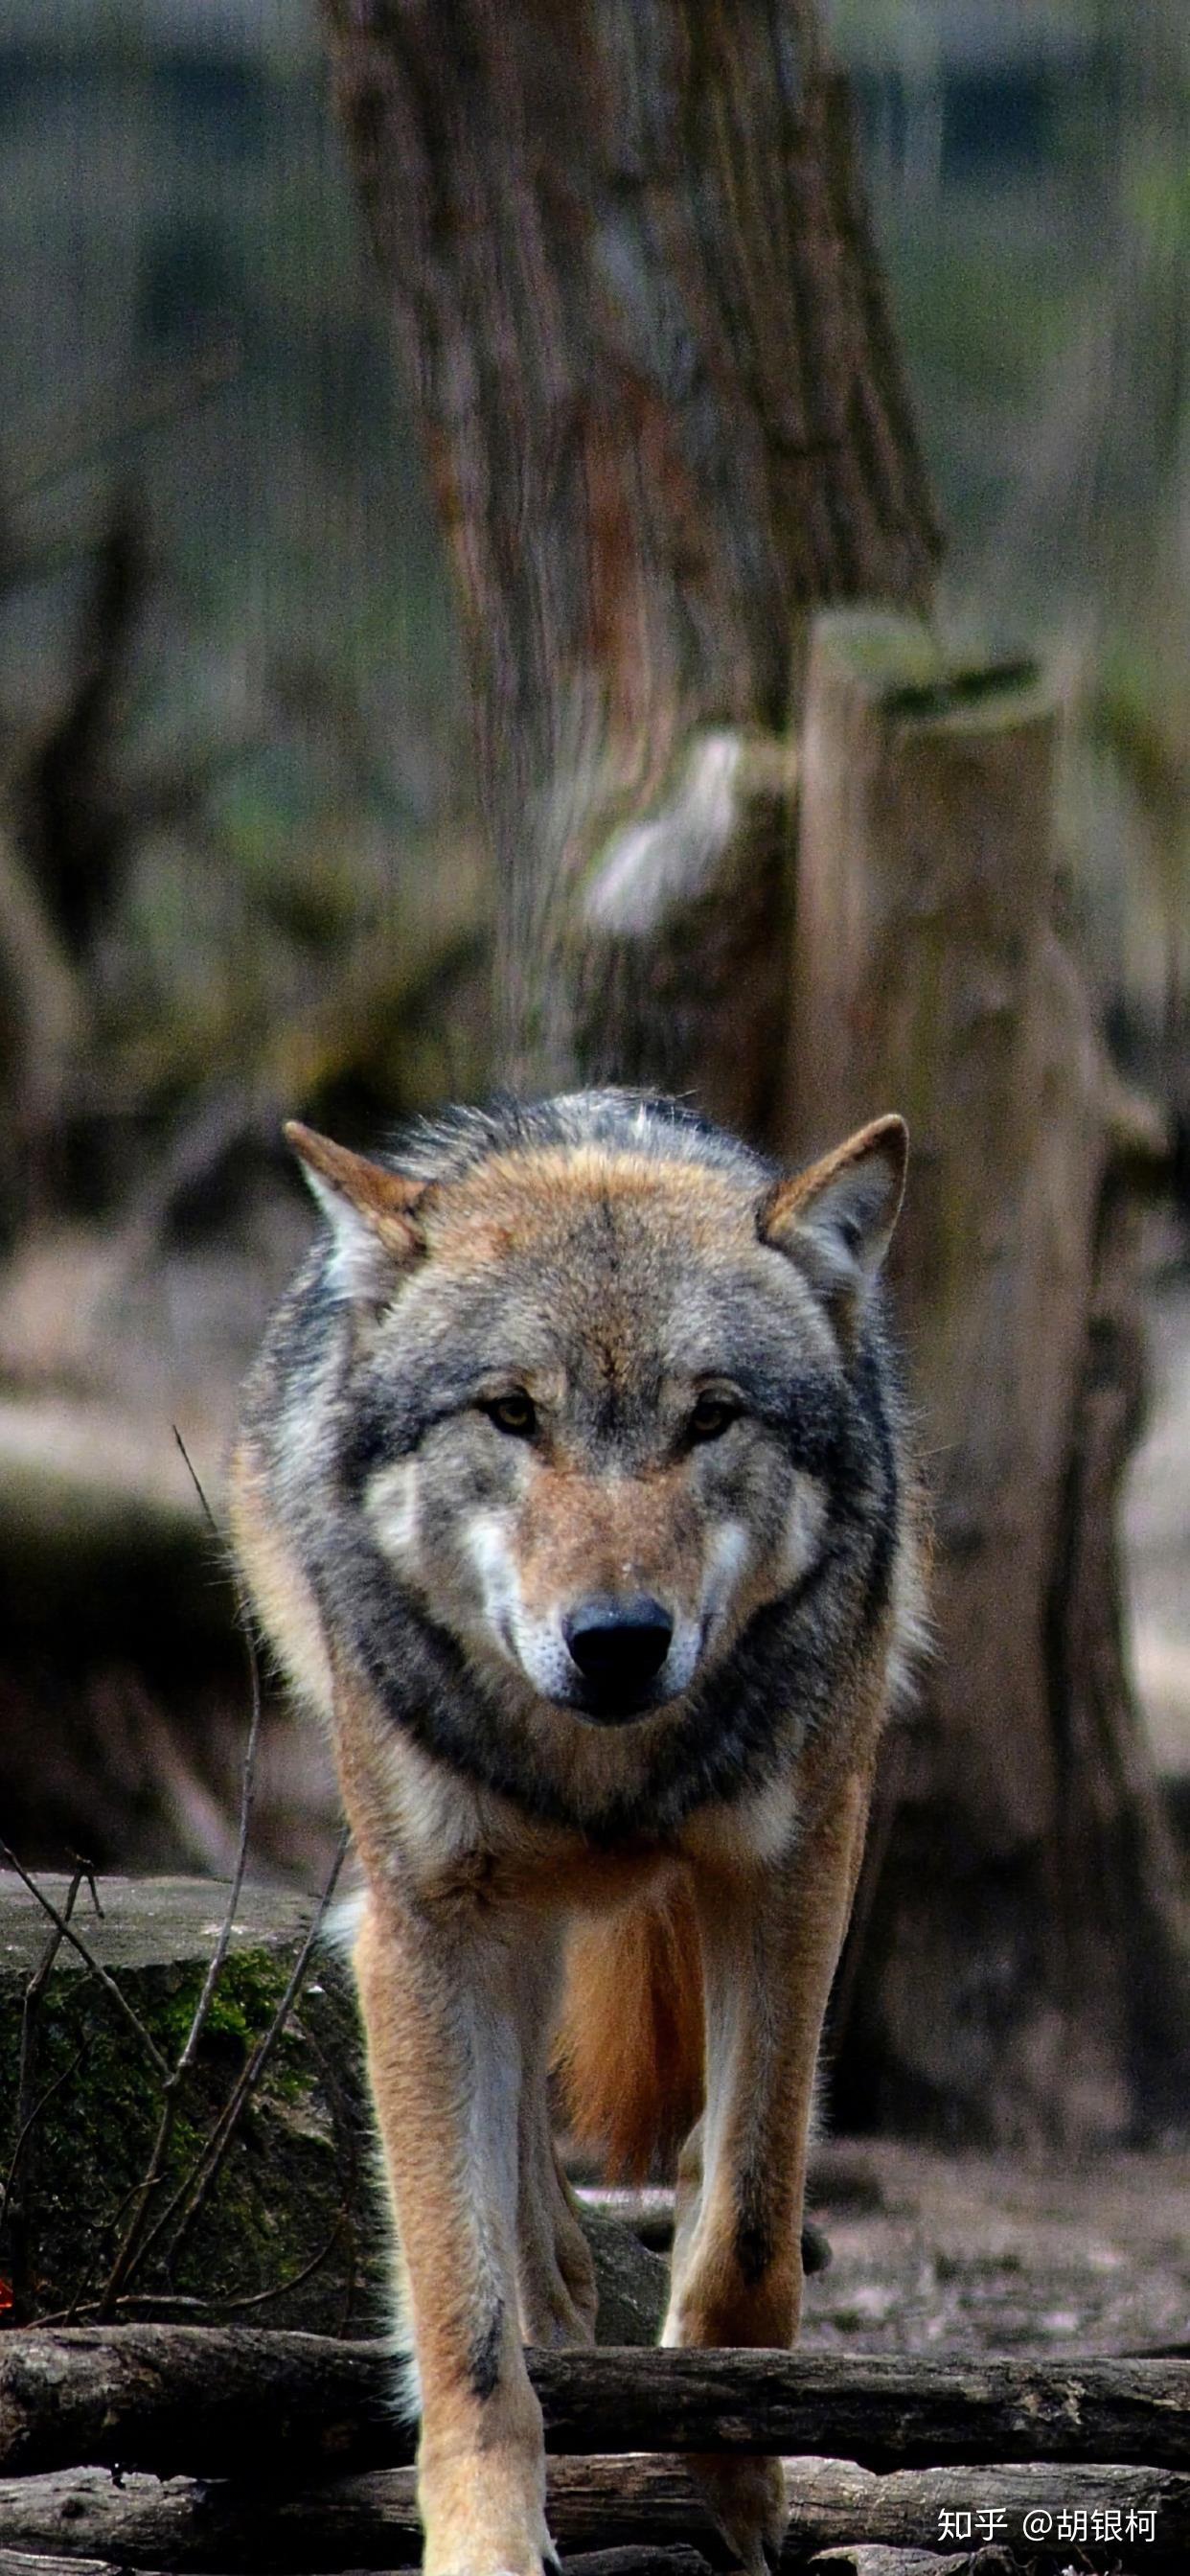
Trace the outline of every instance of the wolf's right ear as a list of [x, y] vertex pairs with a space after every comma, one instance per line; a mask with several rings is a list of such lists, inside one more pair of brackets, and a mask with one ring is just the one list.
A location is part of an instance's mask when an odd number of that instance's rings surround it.
[[429, 1184], [405, 1177], [350, 1150], [292, 1120], [283, 1131], [337, 1240], [331, 1280], [342, 1295], [365, 1303], [374, 1301], [392, 1287], [394, 1270], [405, 1270], [425, 1252], [425, 1238], [415, 1214]]
[[843, 1323], [859, 1308], [884, 1258], [903, 1198], [909, 1138], [903, 1119], [893, 1113], [873, 1121], [807, 1171], [776, 1184], [760, 1209], [760, 1238], [796, 1260]]

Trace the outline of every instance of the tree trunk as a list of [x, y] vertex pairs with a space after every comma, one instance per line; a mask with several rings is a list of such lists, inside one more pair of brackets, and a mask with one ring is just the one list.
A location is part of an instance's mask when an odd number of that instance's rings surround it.
[[[1121, 1418], [1087, 1375], [1111, 1109], [1083, 991], [1053, 933], [1048, 821], [1054, 717], [1022, 675], [1004, 692], [945, 684], [926, 630], [897, 628], [887, 769], [848, 781], [848, 727], [867, 723], [862, 676], [816, 659], [813, 726], [798, 745], [812, 610], [849, 599], [925, 608], [938, 544], [852, 154], [846, 88], [827, 60], [813, 0], [451, 0], [324, 0], [342, 110], [410, 372], [464, 605], [483, 795], [499, 874], [501, 1074], [528, 1089], [611, 1077], [691, 1090], [710, 1113], [787, 1152], [897, 1105], [920, 1131], [904, 1316], [927, 1407], [926, 1444], [947, 1450], [940, 1481], [942, 1675], [875, 1835], [841, 2097], [848, 2111], [1006, 2137], [1048, 2126], [1121, 2130], [1158, 2115], [1158, 2066], [1180, 2081], [1177, 1943], [1152, 1796], [1134, 1745], [1107, 1586]], [[790, 930], [795, 768], [809, 776], [795, 925]], [[790, 944], [801, 1017], [789, 1039]]]
[[801, 613], [822, 599], [873, 594], [923, 603], [937, 544], [854, 169], [846, 94], [827, 63], [810, 0], [743, 9], [737, 0], [450, 0], [327, 0], [339, 97], [421, 415], [439, 510], [459, 577], [475, 709], [480, 781], [500, 876], [502, 1070], [535, 1089], [610, 1073], [696, 1087], [716, 1110], [754, 1128], [764, 1113], [775, 1061], [784, 760], [754, 738], [784, 726], [796, 677]]

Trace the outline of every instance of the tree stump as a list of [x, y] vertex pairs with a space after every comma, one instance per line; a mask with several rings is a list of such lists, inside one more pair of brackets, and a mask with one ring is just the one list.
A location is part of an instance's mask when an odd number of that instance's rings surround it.
[[[1080, 978], [1058, 933], [1053, 815], [1055, 705], [1030, 666], [948, 673], [928, 629], [900, 616], [834, 612], [815, 627], [807, 694], [785, 1133], [791, 1153], [808, 1152], [876, 1111], [897, 1106], [911, 1125], [913, 1181], [893, 1255], [898, 1311], [909, 1346], [938, 1545], [932, 1598], [939, 1645], [921, 1716], [891, 1753], [862, 1906], [865, 1973], [840, 1989], [850, 2017], [836, 2074], [836, 2107], [845, 2122], [930, 2125], [945, 2136], [1119, 2135], [1167, 2114], [1186, 2067], [1183, 1981], [1167, 1843], [1136, 1747], [1112, 1584], [1115, 1487], [1135, 1408], [1134, 1355], [1118, 1337], [1131, 1402], [1104, 1405], [1108, 1341], [1099, 1324], [1105, 1193], [1113, 1179], [1121, 1105]], [[1128, 1280], [1117, 1224], [1110, 1228], [1117, 1321]], [[1098, 1397], [1089, 1415], [1086, 1373], [1093, 1351]]]

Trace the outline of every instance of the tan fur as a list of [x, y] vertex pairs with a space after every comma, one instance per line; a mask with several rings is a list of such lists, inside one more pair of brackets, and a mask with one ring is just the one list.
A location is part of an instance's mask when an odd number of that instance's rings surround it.
[[262, 1629], [278, 1652], [291, 1687], [326, 1720], [331, 1716], [332, 1696], [330, 1667], [323, 1633], [309, 1585], [268, 1504], [258, 1462], [250, 1444], [241, 1441], [233, 1455], [228, 1484], [228, 1510], [236, 1557]]
[[583, 1922], [571, 1931], [556, 2059], [570, 2123], [578, 2139], [602, 2152], [610, 2174], [643, 2181], [656, 2157], [669, 2155], [701, 2112], [704, 2089], [704, 2021], [698, 1928], [689, 1883], [684, 1879], [657, 1903], [645, 1900], [601, 1920]]
[[610, 1589], [627, 1580], [646, 1592], [663, 1579], [672, 1595], [684, 1605], [694, 1600], [702, 1571], [702, 1553], [685, 1504], [681, 1476], [672, 1473], [610, 1489], [562, 1465], [555, 1472], [541, 1475], [539, 1492], [523, 1524], [519, 1552], [522, 1594], [529, 1609], [557, 1598], [581, 1583], [591, 1590]]

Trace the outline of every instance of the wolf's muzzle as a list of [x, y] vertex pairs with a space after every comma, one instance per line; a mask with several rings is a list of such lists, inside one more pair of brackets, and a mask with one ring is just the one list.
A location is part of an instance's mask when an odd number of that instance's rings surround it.
[[673, 1620], [660, 1603], [649, 1595], [625, 1598], [594, 1596], [579, 1604], [561, 1623], [567, 1649], [584, 1682], [583, 1704], [589, 1713], [611, 1724], [638, 1714], [651, 1698], [651, 1686], [666, 1660], [673, 1634]]

